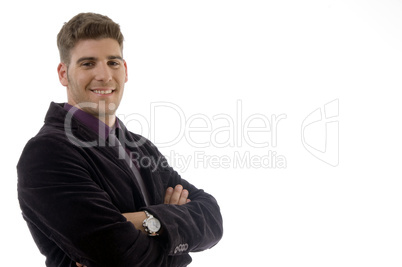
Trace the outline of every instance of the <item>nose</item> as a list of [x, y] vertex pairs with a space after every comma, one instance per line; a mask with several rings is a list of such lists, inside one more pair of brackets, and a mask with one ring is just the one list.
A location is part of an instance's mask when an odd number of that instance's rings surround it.
[[104, 82], [108, 82], [112, 80], [112, 73], [110, 67], [106, 64], [108, 63], [99, 63], [95, 69], [95, 80]]

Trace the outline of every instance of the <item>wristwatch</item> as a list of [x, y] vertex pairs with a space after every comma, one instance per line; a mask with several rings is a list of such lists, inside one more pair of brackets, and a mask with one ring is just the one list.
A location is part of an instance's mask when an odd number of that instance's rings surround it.
[[159, 220], [152, 215], [147, 211], [144, 211], [147, 217], [143, 222], [143, 226], [150, 237], [151, 236], [158, 236], [161, 228], [161, 224]]

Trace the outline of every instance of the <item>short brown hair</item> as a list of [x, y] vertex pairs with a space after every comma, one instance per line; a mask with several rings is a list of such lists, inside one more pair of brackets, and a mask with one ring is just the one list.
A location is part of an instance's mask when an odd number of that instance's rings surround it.
[[108, 17], [106, 16], [94, 13], [80, 13], [72, 18], [70, 21], [64, 24], [57, 36], [57, 45], [59, 50], [61, 62], [68, 64], [70, 63], [70, 52], [74, 47], [78, 41], [82, 40], [110, 38], [115, 39], [119, 44], [122, 51], [124, 37], [120, 30], [120, 26]]

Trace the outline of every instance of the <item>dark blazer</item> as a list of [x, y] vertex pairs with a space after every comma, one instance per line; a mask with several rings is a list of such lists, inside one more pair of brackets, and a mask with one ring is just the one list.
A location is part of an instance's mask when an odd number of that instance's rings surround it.
[[[125, 161], [118, 158], [117, 148], [110, 146], [94, 132], [76, 118], [67, 116], [68, 112], [63, 108], [63, 104], [51, 103], [44, 125], [36, 136], [29, 141], [24, 149], [17, 167], [18, 175], [18, 196], [23, 216], [41, 253], [45, 255], [47, 266], [75, 266], [75, 261], [89, 266], [106, 266], [110, 267], [127, 266], [186, 266], [192, 261], [189, 252], [205, 250], [213, 246], [221, 239], [223, 231], [222, 222], [219, 206], [213, 197], [182, 179], [178, 173], [171, 168], [158, 150], [150, 141], [123, 128], [123, 142], [129, 144], [128, 149], [150, 164], [142, 164], [140, 171], [150, 195], [150, 205], [146, 206], [142, 195], [133, 173]], [[163, 231], [159, 237], [150, 237], [137, 230], [132, 223], [126, 221], [122, 213], [139, 211], [147, 210], [162, 222]], [[191, 202], [184, 205], [167, 205], [163, 203], [166, 187], [182, 184], [189, 192]]]

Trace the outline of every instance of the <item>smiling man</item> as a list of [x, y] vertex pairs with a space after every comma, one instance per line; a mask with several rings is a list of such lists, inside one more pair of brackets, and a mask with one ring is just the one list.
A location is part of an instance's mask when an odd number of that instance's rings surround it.
[[128, 131], [115, 114], [123, 95], [124, 86], [127, 81], [127, 65], [123, 57], [123, 36], [118, 25], [106, 16], [92, 13], [80, 13], [63, 26], [57, 38], [61, 62], [57, 68], [60, 82], [67, 90], [67, 103], [51, 103], [45, 118], [45, 123], [37, 135], [27, 143], [17, 166], [18, 176], [18, 195], [23, 216], [40, 251], [46, 257], [46, 266], [105, 266], [109, 267], [130, 266], [186, 266], [192, 261], [189, 252], [201, 251], [212, 247], [222, 238], [222, 219], [218, 204], [212, 196], [190, 184], [168, 165], [167, 161], [150, 141], [141, 136]]
[[[127, 66], [122, 57], [122, 49], [117, 40], [110, 38], [104, 38], [99, 40], [81, 40], [77, 42], [70, 52], [71, 56], [68, 63], [61, 62], [58, 67], [59, 79], [62, 84], [68, 88], [67, 93], [68, 103], [73, 106], [77, 106], [88, 113], [98, 118], [109, 126], [114, 125], [114, 113], [118, 106], [123, 95], [124, 85], [127, 80]], [[81, 104], [94, 103], [99, 104], [100, 101], [105, 102], [95, 108], [82, 107]], [[108, 118], [112, 118], [111, 122]]]

